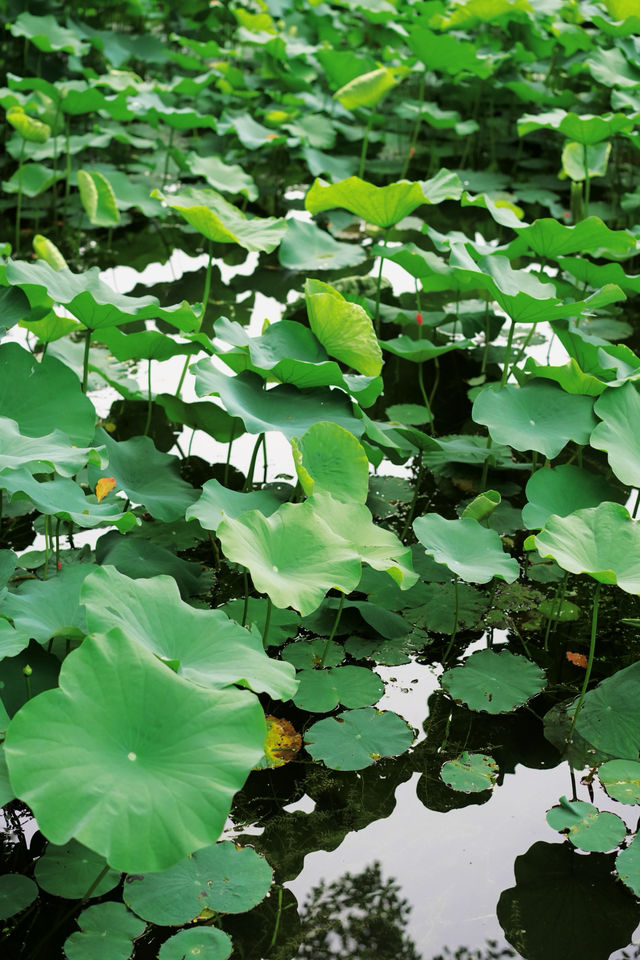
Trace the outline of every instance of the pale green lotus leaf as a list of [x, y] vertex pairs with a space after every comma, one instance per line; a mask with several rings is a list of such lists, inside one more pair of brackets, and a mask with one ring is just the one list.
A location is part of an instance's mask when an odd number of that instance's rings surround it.
[[470, 709], [495, 714], [507, 713], [516, 709], [541, 692], [546, 682], [544, 672], [533, 662], [506, 650], [496, 652], [490, 649], [475, 651], [462, 665], [446, 671], [441, 678], [442, 686], [454, 700], [464, 702]]
[[305, 296], [311, 330], [330, 355], [353, 368], [360, 373], [369, 376], [378, 376], [382, 368], [382, 355], [372, 322], [365, 310], [360, 305], [349, 302], [334, 287], [319, 280], [308, 279], [305, 284]]
[[640, 437], [637, 426], [640, 421], [640, 397], [637, 390], [633, 384], [629, 383], [615, 389], [606, 390], [597, 400], [594, 407], [595, 412], [601, 421], [591, 433], [590, 444], [596, 449], [605, 451], [610, 465], [616, 476], [625, 484], [632, 486], [640, 486]]
[[518, 562], [505, 553], [498, 533], [481, 525], [476, 519], [467, 518], [448, 520], [435, 512], [416, 519], [413, 524], [414, 532], [426, 551], [439, 563], [443, 563], [457, 576], [466, 581], [474, 583], [487, 583], [495, 576], [510, 583], [517, 579], [520, 573]]
[[476, 793], [492, 789], [495, 784], [499, 771], [498, 763], [489, 755], [464, 751], [460, 756], [443, 764], [440, 773], [441, 778], [451, 789], [465, 793]]
[[640, 803], [640, 762], [632, 760], [610, 760], [598, 766], [598, 778], [608, 795], [619, 802], [631, 805]]
[[350, 666], [329, 667], [325, 669], [305, 669], [300, 672], [298, 689], [292, 700], [299, 709], [320, 713], [330, 713], [340, 704], [350, 708], [359, 708], [375, 704], [382, 697], [385, 688], [384, 683], [374, 671], [364, 667]]
[[559, 805], [550, 809], [546, 814], [547, 823], [554, 829], [565, 833], [572, 844], [580, 850], [591, 852], [606, 852], [617, 847], [626, 835], [626, 824], [616, 815], [609, 812], [602, 812], [590, 803], [576, 800], [569, 801], [566, 797], [561, 797]]
[[322, 491], [330, 494], [334, 499], [346, 502], [354, 501], [364, 504], [368, 496], [369, 474], [369, 463], [364, 449], [356, 437], [339, 425], [328, 421], [318, 421], [300, 438], [292, 438], [291, 442], [296, 471], [303, 490], [307, 496]]
[[578, 509], [598, 506], [603, 501], [615, 501], [619, 496], [618, 491], [602, 476], [570, 464], [563, 464], [556, 467], [539, 469], [528, 480], [526, 488], [527, 503], [523, 508], [522, 517], [527, 529], [540, 529], [545, 526], [548, 518], [554, 514], [564, 518]]
[[88, 171], [81, 169], [77, 171], [77, 178], [82, 204], [89, 219], [92, 224], [98, 226], [112, 227], [118, 225], [120, 221], [120, 215], [112, 186], [106, 176], [99, 171]]

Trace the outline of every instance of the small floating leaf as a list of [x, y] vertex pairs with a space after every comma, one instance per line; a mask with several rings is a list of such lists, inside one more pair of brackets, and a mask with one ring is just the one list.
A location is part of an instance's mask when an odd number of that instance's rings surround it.
[[183, 960], [187, 958], [196, 957], [200, 960], [226, 960], [231, 954], [233, 947], [232, 942], [225, 932], [214, 927], [200, 926], [195, 928], [183, 930], [168, 939], [161, 947], [158, 956], [159, 960]]
[[498, 765], [492, 757], [488, 755], [464, 751], [460, 756], [453, 760], [445, 762], [441, 769], [441, 778], [451, 788], [460, 792], [469, 793], [477, 793], [493, 788], [499, 771]]
[[636, 896], [640, 896], [640, 836], [636, 835], [626, 850], [621, 851], [616, 858], [616, 869], [621, 880], [633, 891]]
[[8, 873], [0, 876], [0, 919], [8, 919], [28, 907], [36, 898], [38, 894], [38, 888], [34, 881], [21, 874]]
[[70, 960], [128, 960], [133, 947], [133, 941], [145, 931], [145, 923], [133, 914], [121, 903], [107, 901], [90, 907], [84, 910], [76, 920], [81, 931], [71, 934], [64, 943], [65, 956]]
[[474, 652], [462, 665], [445, 672], [441, 679], [442, 686], [454, 700], [463, 702], [471, 709], [496, 714], [509, 712], [524, 704], [545, 687], [545, 673], [533, 662], [504, 650], [498, 653], [490, 649]]
[[[82, 898], [107, 865], [104, 858], [72, 839], [67, 845], [59, 846], [50, 843], [44, 854], [37, 862], [35, 870], [35, 878], [42, 889], [53, 895], [69, 899], [77, 899]], [[109, 870], [92, 893], [94, 897], [102, 896], [119, 884], [121, 873], [114, 870]]]
[[598, 768], [598, 777], [605, 790], [613, 799], [625, 804], [640, 804], [640, 762], [633, 760], [612, 760], [604, 763]]
[[591, 852], [606, 852], [617, 847], [626, 835], [626, 824], [616, 815], [609, 812], [601, 812], [592, 804], [577, 800], [569, 801], [563, 796], [559, 805], [550, 809], [546, 816], [547, 822], [553, 829], [566, 833], [571, 843], [579, 849]]
[[305, 734], [305, 744], [308, 751], [314, 759], [323, 761], [328, 768], [338, 770], [359, 770], [369, 766], [382, 757], [399, 755], [409, 748], [413, 740], [413, 732], [407, 723], [394, 712], [379, 712], [370, 706], [361, 709], [345, 711], [337, 717], [332, 717], [316, 722]]
[[265, 719], [267, 724], [267, 734], [265, 742], [265, 759], [267, 768], [278, 768], [295, 759], [302, 746], [302, 738], [289, 721], [283, 718], [267, 715]]

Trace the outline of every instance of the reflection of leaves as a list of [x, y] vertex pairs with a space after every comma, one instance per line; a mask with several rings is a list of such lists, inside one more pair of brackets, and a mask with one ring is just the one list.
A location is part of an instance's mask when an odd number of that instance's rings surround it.
[[[223, 918], [222, 923], [223, 928], [232, 938], [234, 951], [233, 955], [239, 960], [262, 960], [267, 957], [271, 960], [287, 960], [296, 955], [301, 939], [297, 900], [291, 891], [283, 887], [276, 887], [271, 890], [270, 895], [251, 911], [238, 917], [230, 916]], [[274, 930], [277, 934], [273, 943]]]

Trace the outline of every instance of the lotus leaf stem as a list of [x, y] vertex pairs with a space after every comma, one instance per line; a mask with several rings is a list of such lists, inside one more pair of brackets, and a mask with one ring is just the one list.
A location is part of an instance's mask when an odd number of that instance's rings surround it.
[[599, 601], [599, 597], [602, 584], [598, 581], [595, 588], [593, 598], [591, 630], [590, 645], [586, 670], [582, 687], [578, 702], [574, 712], [568, 738], [568, 743], [572, 743], [573, 735], [577, 719], [580, 713], [591, 675], [595, 650]]
[[504, 387], [507, 382], [510, 371], [510, 360], [515, 327], [515, 323], [512, 319], [511, 321], [505, 349], [504, 366], [500, 383], [500, 387]]
[[267, 606], [262, 638], [264, 647], [266, 648], [272, 610], [272, 602], [270, 597], [268, 595], [267, 600]]
[[362, 147], [360, 159], [358, 175], [361, 180], [364, 175], [365, 165], [367, 153], [369, 137], [372, 125], [374, 114], [373, 107], [370, 112], [365, 131]]
[[249, 596], [248, 585], [248, 576], [246, 568], [243, 573], [244, 591], [244, 597], [243, 610], [241, 624], [244, 628], [246, 626], [248, 611]]
[[282, 913], [283, 893], [283, 889], [280, 885], [278, 889], [278, 901], [276, 918], [272, 937], [268, 948], [268, 952], [273, 948], [277, 940]]
[[260, 433], [254, 445], [250, 462], [247, 474], [243, 488], [243, 492], [250, 491], [253, 485], [253, 480], [258, 453], [261, 446], [264, 440], [264, 433]]
[[403, 165], [400, 176], [401, 180], [406, 178], [410, 163], [414, 155], [422, 120], [422, 106], [424, 95], [425, 81], [423, 73], [420, 79], [418, 98], [418, 112], [411, 136], [410, 143]]
[[21, 218], [22, 198], [22, 181], [23, 163], [26, 141], [24, 137], [22, 139], [21, 148], [18, 165], [18, 189], [16, 215], [15, 230], [15, 255], [19, 253], [20, 241]]
[[332, 642], [337, 630], [341, 617], [344, 605], [345, 598], [345, 594], [341, 593], [340, 603], [338, 609], [330, 634], [325, 644], [322, 655], [318, 663], [319, 668], [320, 667], [324, 666], [325, 661], [329, 651], [331, 642]]
[[454, 600], [455, 604], [454, 611], [454, 625], [452, 634], [443, 658], [442, 663], [446, 663], [453, 647], [457, 634], [459, 626], [459, 579], [456, 575], [453, 582], [454, 588]]
[[91, 330], [87, 329], [85, 333], [85, 339], [83, 359], [83, 369], [82, 392], [86, 394], [87, 390], [90, 347], [91, 339]]
[[147, 382], [148, 390], [147, 413], [143, 436], [148, 436], [151, 424], [153, 403], [152, 400], [151, 372], [152, 366], [152, 361], [149, 357], [148, 364], [148, 371]]

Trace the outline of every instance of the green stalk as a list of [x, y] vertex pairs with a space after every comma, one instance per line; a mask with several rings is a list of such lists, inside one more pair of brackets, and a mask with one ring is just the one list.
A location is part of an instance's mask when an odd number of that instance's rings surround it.
[[400, 176], [401, 180], [406, 178], [411, 160], [414, 155], [420, 128], [422, 121], [422, 107], [425, 83], [423, 74], [420, 79], [420, 84], [418, 97], [419, 105], [418, 114], [414, 126], [410, 142], [409, 149], [406, 156]]
[[253, 484], [253, 480], [258, 452], [263, 441], [264, 435], [263, 433], [259, 434], [254, 446], [244, 486], [243, 487], [243, 492], [246, 492], [250, 490]]
[[556, 590], [554, 599], [547, 622], [544, 640], [544, 650], [548, 652], [548, 645], [551, 628], [553, 621], [557, 619], [562, 608], [569, 576], [568, 572], [565, 572], [562, 580]]
[[331, 632], [327, 640], [321, 657], [318, 666], [322, 667], [324, 664], [330, 648], [330, 645], [334, 637], [340, 621], [343, 609], [345, 598], [345, 594], [341, 593], [340, 603], [338, 609], [332, 628]]
[[267, 607], [265, 621], [262, 638], [263, 645], [266, 649], [267, 643], [267, 639], [269, 631], [270, 622], [272, 609], [272, 602], [270, 597], [267, 597]]
[[433, 385], [428, 400], [428, 407], [432, 412], [433, 404], [439, 383], [440, 377], [440, 366], [439, 359], [436, 355], [434, 359], [435, 372]]
[[224, 481], [224, 485], [226, 486], [228, 482], [228, 477], [232, 447], [234, 440], [235, 428], [233, 424], [232, 425], [230, 439], [229, 439], [223, 479]]
[[593, 601], [591, 631], [590, 646], [587, 665], [584, 679], [579, 699], [573, 717], [568, 737], [568, 743], [572, 743], [573, 734], [575, 726], [586, 692], [590, 678], [594, 659], [600, 589], [602, 584], [598, 581], [594, 592]]
[[152, 400], [151, 371], [152, 361], [149, 357], [148, 364], [148, 375], [147, 379], [148, 391], [148, 397], [147, 414], [143, 436], [148, 436], [151, 423], [153, 405]]
[[[381, 253], [377, 278], [376, 291], [376, 301], [374, 317], [374, 324], [376, 335], [378, 335], [379, 329], [380, 298], [382, 274], [384, 258]], [[386, 228], [384, 233], [383, 244], [383, 249], [386, 249], [389, 228]]]
[[191, 355], [187, 354], [174, 396], [179, 397], [184, 381], [188, 368], [191, 357]]
[[[486, 457], [484, 461], [483, 466], [481, 477], [480, 486], [480, 490], [482, 491], [486, 490], [487, 479], [488, 475], [489, 463], [490, 457]], [[490, 435], [487, 437], [487, 441], [486, 448], [489, 450], [492, 446], [492, 439]]]
[[208, 256], [209, 256], [206, 273], [202, 304], [202, 309], [200, 318], [201, 322], [204, 320], [209, 299], [211, 283], [212, 270], [213, 248], [213, 244], [211, 240], [209, 240]]
[[246, 626], [248, 611], [249, 596], [248, 585], [248, 576], [246, 568], [243, 573], [244, 589], [244, 600], [242, 618], [241, 624], [244, 628]]
[[368, 120], [363, 141], [359, 166], [358, 177], [362, 179], [364, 177], [364, 173], [369, 137], [372, 125], [374, 115], [374, 111], [372, 107]]
[[43, 580], [47, 580], [48, 574], [48, 570], [51, 548], [50, 519], [50, 515], [44, 515], [44, 528], [45, 550], [45, 560], [43, 572]]
[[583, 144], [583, 162], [585, 174], [584, 199], [584, 213], [585, 219], [589, 214], [590, 188], [590, 180], [588, 160], [588, 148], [586, 144]]
[[414, 516], [418, 498], [422, 475], [422, 464], [423, 452], [421, 449], [418, 454], [418, 471], [415, 482], [412, 501], [401, 533], [400, 538], [403, 542], [408, 532], [409, 527]]
[[87, 391], [89, 359], [91, 336], [91, 330], [87, 328], [85, 335], [85, 342], [83, 360], [83, 368], [82, 391], [85, 395]]
[[454, 614], [455, 620], [453, 632], [443, 658], [442, 663], [445, 664], [450, 654], [457, 635], [459, 623], [459, 592], [458, 585], [459, 581], [457, 575], [454, 579], [454, 591], [455, 603]]
[[509, 364], [515, 328], [515, 322], [511, 320], [505, 351], [504, 366], [500, 383], [502, 388], [507, 382], [510, 370]]
[[268, 949], [268, 953], [272, 949], [276, 942], [279, 930], [282, 912], [283, 894], [283, 889], [280, 885], [278, 889], [278, 902], [276, 919], [272, 936]]
[[170, 151], [172, 147], [175, 132], [175, 128], [172, 127], [170, 133], [169, 140], [165, 156], [165, 162], [163, 174], [162, 184], [162, 188], [164, 188], [168, 175], [168, 169], [170, 157]]
[[24, 154], [26, 141], [23, 137], [19, 159], [18, 174], [18, 191], [15, 228], [15, 250], [14, 255], [17, 256], [19, 252], [20, 242], [21, 217], [22, 199], [22, 175]]

